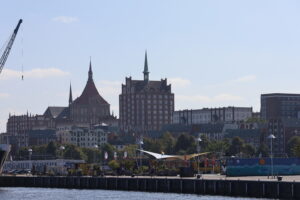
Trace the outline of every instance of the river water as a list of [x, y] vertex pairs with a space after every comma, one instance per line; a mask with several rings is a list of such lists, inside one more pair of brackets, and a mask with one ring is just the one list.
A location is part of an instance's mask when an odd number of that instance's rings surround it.
[[99, 199], [108, 200], [128, 200], [126, 199], [135, 200], [190, 200], [220, 200], [222, 199], [227, 200], [234, 199], [236, 200], [241, 199], [246, 200], [251, 198], [238, 198], [218, 196], [210, 196], [194, 195], [184, 194], [162, 193], [134, 192], [123, 191], [103, 190], [89, 190], [67, 189], [59, 189], [37, 188], [0, 188], [0, 200], [101, 200]]

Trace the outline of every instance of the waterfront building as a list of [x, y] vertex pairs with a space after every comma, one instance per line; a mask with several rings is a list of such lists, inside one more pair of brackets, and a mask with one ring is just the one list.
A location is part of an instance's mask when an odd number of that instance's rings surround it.
[[54, 129], [45, 129], [43, 130], [31, 130], [27, 132], [28, 143], [28, 146], [45, 145], [49, 143], [50, 142], [57, 142], [56, 133]]
[[108, 126], [105, 124], [98, 124], [100, 125], [96, 125], [89, 127], [81, 127], [73, 126], [71, 130], [69, 135], [70, 139], [69, 138], [70, 143], [80, 147], [93, 148], [95, 148], [95, 144], [96, 145], [100, 146], [108, 142], [107, 141], [109, 131], [108, 130]]
[[261, 97], [261, 118], [267, 120], [272, 119], [289, 118], [293, 118], [295, 119], [300, 118], [300, 94], [278, 93], [272, 93], [268, 94], [262, 94]]
[[6, 161], [4, 164], [3, 168], [3, 172], [8, 172], [14, 170], [31, 170], [34, 168], [35, 172], [37, 172], [41, 173], [46, 171], [48, 173], [55, 173], [63, 175], [68, 175], [67, 170], [67, 168], [75, 168], [74, 166], [77, 164], [81, 164], [86, 162], [84, 160], [80, 160], [60, 159], [56, 159], [54, 160], [30, 160], [10, 161]]
[[171, 119], [174, 108], [174, 95], [171, 90], [171, 85], [167, 83], [167, 79], [163, 79], [159, 81], [153, 81], [149, 79], [148, 63], [147, 58], [147, 52], [145, 55], [144, 70], [143, 72], [144, 76], [144, 80], [134, 80], [133, 81], [131, 77], [127, 78], [126, 76], [125, 84], [122, 84], [122, 92], [119, 96], [119, 116], [120, 120], [119, 125], [120, 130], [124, 133], [148, 134], [152, 131], [156, 131], [160, 130], [163, 125], [171, 123]]
[[267, 128], [267, 134], [264, 135], [264, 140], [265, 144], [269, 146], [270, 149], [270, 139], [268, 139], [268, 135], [272, 134], [276, 137], [273, 140], [273, 151], [275, 155], [280, 156], [286, 156], [287, 152], [288, 152], [287, 145], [288, 142], [291, 137], [296, 136], [300, 136], [300, 119], [292, 119], [283, 118], [279, 119], [272, 119], [268, 121]]
[[213, 123], [217, 122], [230, 123], [244, 121], [252, 117], [252, 107], [222, 107], [220, 108], [207, 108], [199, 109], [183, 110], [175, 111], [174, 110], [172, 123], [175, 124], [187, 124], [185, 125], [200, 124]]
[[[76, 126], [81, 127], [89, 127], [98, 124], [105, 123], [116, 128], [118, 125], [118, 118], [110, 113], [110, 105], [99, 93], [95, 85], [93, 78], [93, 74], [91, 62], [90, 62], [88, 74], [88, 79], [85, 87], [81, 95], [73, 101], [71, 85], [70, 86], [68, 106], [49, 106], [42, 115], [33, 115], [29, 114], [16, 116], [17, 115], [10, 115], [7, 124], [7, 137], [4, 139], [8, 139], [9, 143], [13, 145], [12, 152], [13, 152], [20, 147], [29, 145], [29, 133], [33, 130], [57, 130], [56, 137], [59, 143], [70, 143], [70, 134], [69, 136], [70, 127]], [[40, 139], [35, 139], [37, 144], [43, 141]], [[41, 137], [43, 136], [38, 134], [34, 137]], [[51, 140], [55, 137], [49, 136]], [[46, 134], [44, 138], [49, 138]]]

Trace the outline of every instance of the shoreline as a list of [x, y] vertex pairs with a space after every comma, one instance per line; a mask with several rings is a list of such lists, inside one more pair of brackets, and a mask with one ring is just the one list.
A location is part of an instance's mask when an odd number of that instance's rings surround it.
[[[0, 187], [31, 187], [54, 188], [87, 189], [101, 189], [112, 190], [135, 191], [153, 192], [176, 193], [208, 195], [216, 195], [238, 197], [273, 198], [279, 198], [300, 199], [300, 181], [290, 181], [288, 179], [281, 181], [277, 181], [277, 179], [260, 180], [246, 180], [240, 178], [250, 178], [248, 177], [232, 177], [224, 179], [216, 179], [216, 176], [210, 175], [204, 175], [202, 178], [198, 179], [194, 177], [189, 178], [171, 177], [144, 177], [140, 176], [134, 177], [127, 177], [123, 176], [117, 177], [78, 177], [72, 176], [66, 177], [60, 176], [0, 176]], [[253, 179], [258, 177], [249, 177]]]

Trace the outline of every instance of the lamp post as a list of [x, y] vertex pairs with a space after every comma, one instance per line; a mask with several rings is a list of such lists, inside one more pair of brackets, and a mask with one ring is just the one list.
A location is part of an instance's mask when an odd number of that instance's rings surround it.
[[61, 159], [63, 159], [63, 152], [65, 149], [65, 147], [64, 146], [60, 146], [59, 148], [61, 155]]
[[[144, 144], [143, 140], [143, 136], [141, 136], [139, 142], [138, 142], [140, 150], [144, 150], [143, 149], [142, 145]], [[143, 153], [144, 152], [140, 151], [140, 168], [142, 165], [142, 157]]]
[[[94, 155], [92, 156], [94, 156], [93, 161], [94, 159], [94, 163], [96, 163], [96, 151], [94, 151]], [[95, 143], [94, 148], [97, 150], [98, 149], [98, 145], [96, 144]]]
[[30, 148], [31, 149], [28, 149], [29, 156], [29, 160], [31, 160], [32, 155], [32, 151], [34, 151]]
[[[197, 151], [199, 155], [200, 152], [201, 150], [200, 143], [202, 140], [200, 137], [200, 135], [197, 139]], [[197, 174], [199, 174], [199, 156], [198, 154], [197, 159]]]
[[271, 162], [271, 175], [273, 179], [273, 146], [272, 148], [273, 144], [272, 146], [273, 140], [273, 139], [277, 138], [272, 134], [271, 133], [268, 137], [269, 140], [270, 138], [270, 144], [271, 156], [270, 154]]

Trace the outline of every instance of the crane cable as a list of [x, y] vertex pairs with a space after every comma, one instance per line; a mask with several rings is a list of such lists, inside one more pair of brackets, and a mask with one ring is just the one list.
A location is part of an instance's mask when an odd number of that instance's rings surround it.
[[21, 79], [24, 80], [24, 71], [23, 70], [24, 58], [23, 43], [23, 25], [21, 28], [21, 60], [22, 72]]

